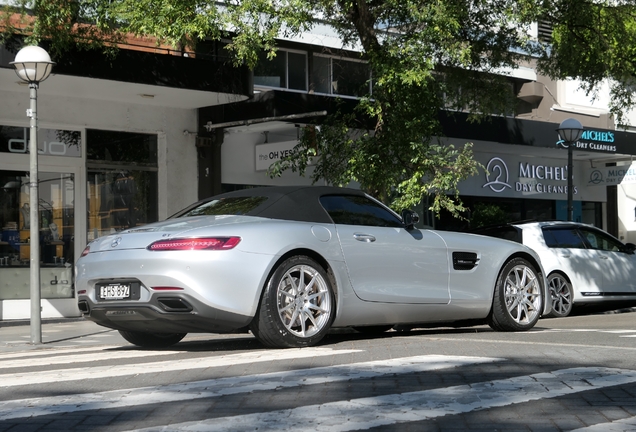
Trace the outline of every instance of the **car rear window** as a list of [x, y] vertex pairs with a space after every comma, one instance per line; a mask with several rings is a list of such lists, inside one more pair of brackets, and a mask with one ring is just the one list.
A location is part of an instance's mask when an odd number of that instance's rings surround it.
[[562, 228], [558, 229], [550, 228], [543, 228], [544, 238], [547, 246], [554, 248], [578, 248], [585, 249], [586, 247], [583, 240], [579, 234], [576, 228]]
[[208, 215], [243, 215], [249, 213], [268, 199], [267, 197], [259, 196], [254, 196], [252, 197], [231, 197], [212, 200], [204, 202], [180, 215], [177, 217], [183, 217]]

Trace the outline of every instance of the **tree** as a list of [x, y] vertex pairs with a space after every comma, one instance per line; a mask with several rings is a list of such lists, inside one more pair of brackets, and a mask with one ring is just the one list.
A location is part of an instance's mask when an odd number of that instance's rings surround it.
[[[314, 180], [325, 179], [328, 183], [343, 185], [355, 180], [364, 189], [391, 201], [395, 208], [412, 207], [427, 193], [433, 196], [431, 209], [438, 213], [443, 209], [457, 215], [464, 210], [458, 198], [457, 183], [477, 172], [478, 164], [473, 160], [470, 142], [458, 148], [445, 145], [436, 138], [440, 136], [439, 110], [469, 112], [471, 121], [486, 121], [491, 114], [513, 114], [514, 100], [509, 81], [497, 71], [516, 67], [534, 56], [543, 70], [557, 78], [575, 77], [588, 82], [591, 89], [604, 78], [615, 79], [613, 110], [618, 113], [633, 104], [631, 87], [624, 87], [634, 77], [634, 6], [631, 1], [603, 0], [241, 0], [218, 3], [204, 0], [35, 0], [33, 4], [34, 22], [31, 38], [51, 38], [53, 43], [68, 43], [65, 34], [87, 39], [119, 40], [127, 34], [152, 36], [181, 49], [194, 49], [198, 41], [232, 36], [229, 48], [237, 62], [254, 66], [262, 49], [271, 57], [276, 56], [276, 38], [305, 31], [318, 23], [325, 23], [336, 29], [346, 47], [359, 46], [372, 71], [372, 92], [361, 99], [355, 112], [331, 115], [319, 128], [309, 129], [292, 155], [274, 167], [271, 172], [274, 176], [287, 168], [304, 172], [311, 157], [317, 162], [313, 175]], [[546, 19], [554, 25], [552, 47], [530, 40], [528, 28], [540, 19]], [[85, 26], [77, 23], [95, 23], [99, 34], [81, 34]]]
[[597, 95], [601, 84], [607, 82], [610, 87], [610, 108], [618, 124], [626, 122], [625, 113], [636, 105], [636, 3], [632, 0], [587, 0], [585, 1], [561, 1], [543, 10], [543, 18], [555, 24], [549, 52], [544, 53], [539, 62], [539, 70], [553, 78], [562, 79], [572, 78], [582, 80], [582, 87], [588, 94]]

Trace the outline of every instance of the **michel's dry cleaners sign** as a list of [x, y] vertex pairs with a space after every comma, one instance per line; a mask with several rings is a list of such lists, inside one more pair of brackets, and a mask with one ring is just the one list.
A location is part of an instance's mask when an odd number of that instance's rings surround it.
[[630, 165], [614, 166], [593, 168], [589, 169], [586, 177], [588, 186], [603, 186], [623, 184], [636, 184], [636, 162]]
[[[485, 196], [507, 198], [522, 198], [556, 200], [567, 200], [567, 185], [568, 171], [567, 166], [562, 159], [542, 158], [530, 158], [514, 155], [498, 155], [490, 153], [475, 153], [475, 158], [484, 165], [485, 170], [480, 170], [480, 174], [461, 182], [459, 188], [461, 194], [476, 196]], [[576, 200], [595, 201], [603, 201], [605, 196], [603, 188], [588, 188], [584, 166], [577, 162], [574, 167], [573, 186], [573, 193]]]
[[[512, 192], [519, 192], [523, 194], [537, 194], [544, 195], [567, 194], [567, 166], [540, 164], [534, 164], [524, 161], [513, 162], [510, 168], [501, 157], [492, 157], [486, 165], [485, 180], [481, 188], [487, 188], [496, 193], [499, 194], [508, 190]], [[575, 195], [577, 192], [576, 185], [573, 190]], [[511, 168], [513, 171], [513, 176], [511, 179]]]
[[[610, 153], [617, 153], [617, 147], [615, 143], [615, 133], [611, 131], [599, 131], [591, 129], [589, 130], [584, 130], [580, 140], [574, 144], [576, 149], [591, 150]], [[564, 140], [558, 140], [556, 144], [567, 148]]]

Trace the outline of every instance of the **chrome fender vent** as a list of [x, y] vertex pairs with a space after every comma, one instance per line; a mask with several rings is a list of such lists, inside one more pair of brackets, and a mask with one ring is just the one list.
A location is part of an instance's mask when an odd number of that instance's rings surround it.
[[479, 260], [476, 253], [470, 252], [453, 252], [452, 256], [453, 260], [453, 266], [454, 270], [470, 270], [476, 267]]

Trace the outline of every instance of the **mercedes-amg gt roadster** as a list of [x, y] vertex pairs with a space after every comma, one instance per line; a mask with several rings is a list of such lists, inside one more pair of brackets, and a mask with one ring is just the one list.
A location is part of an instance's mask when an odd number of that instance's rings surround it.
[[166, 220], [102, 237], [90, 242], [75, 265], [79, 309], [86, 318], [106, 327], [117, 329], [128, 342], [143, 347], [166, 347], [177, 343], [188, 333], [228, 333], [249, 330], [266, 347], [303, 347], [317, 344], [331, 328], [351, 327], [362, 332], [383, 332], [393, 327], [489, 325], [498, 331], [524, 331], [532, 328], [540, 317], [551, 309], [544, 272], [537, 254], [520, 243], [478, 235], [416, 228], [418, 214], [407, 209], [399, 215], [362, 191], [335, 187], [307, 186], [254, 188], [226, 193], [196, 203]]

